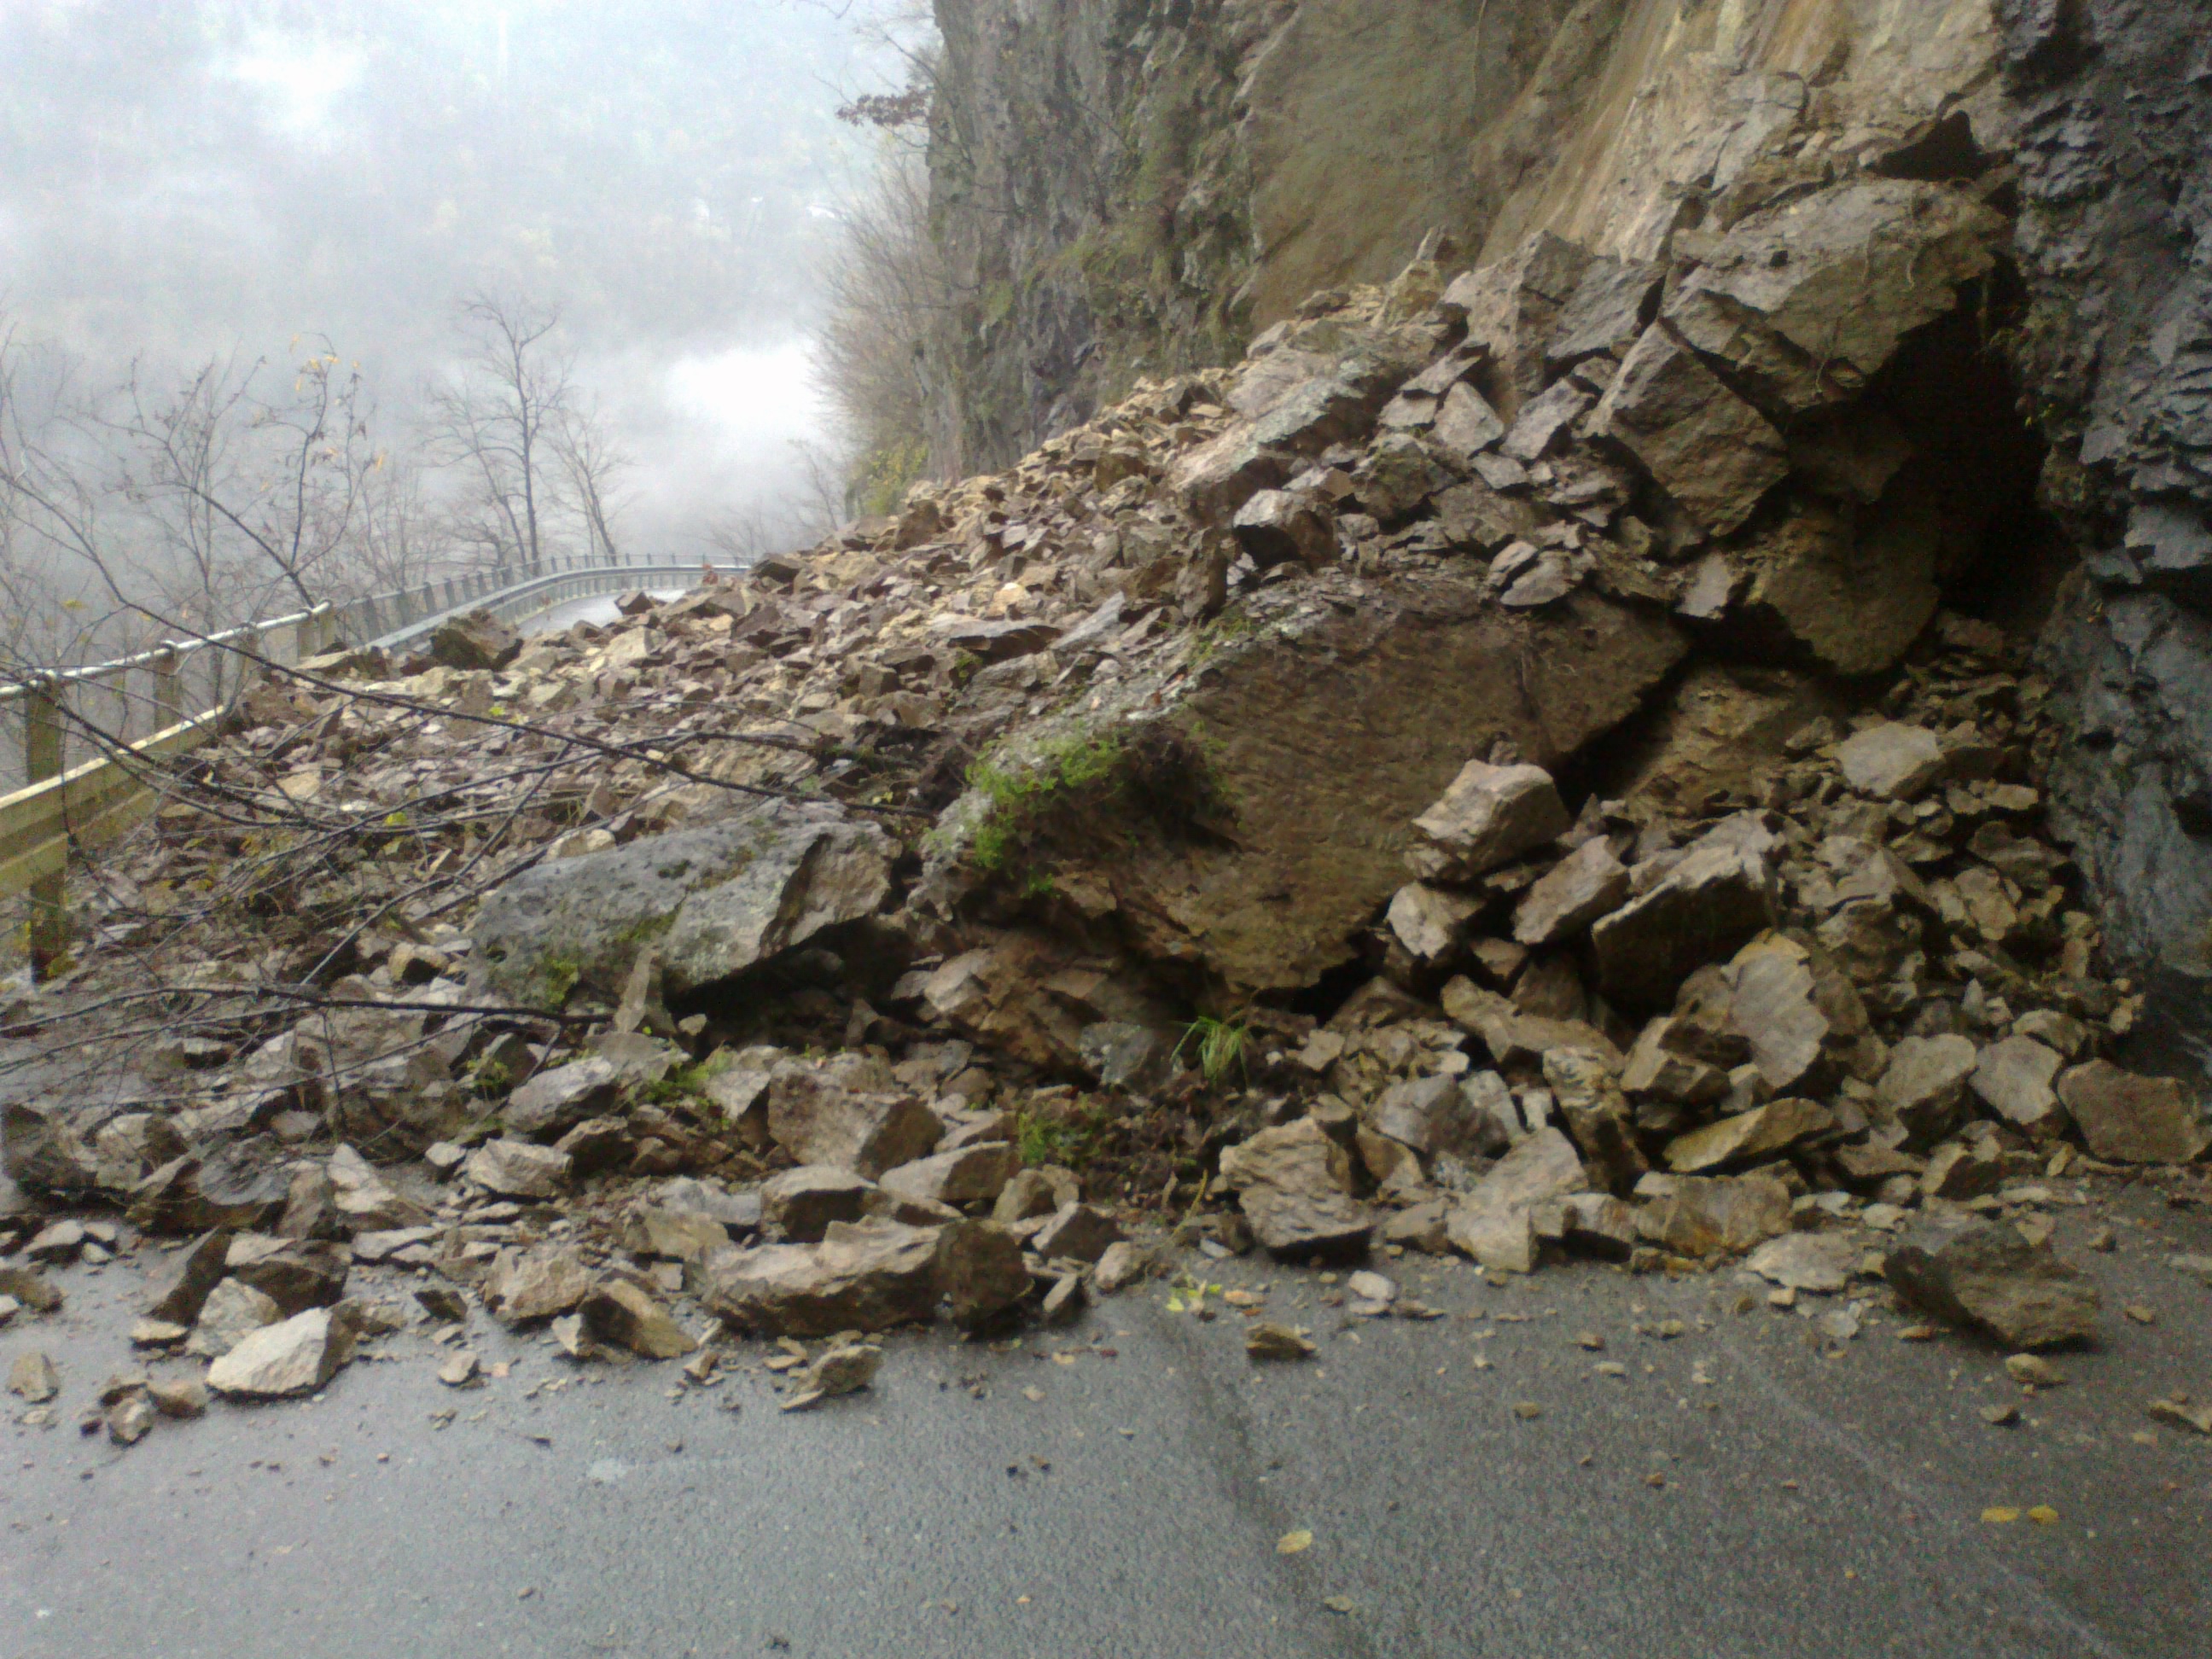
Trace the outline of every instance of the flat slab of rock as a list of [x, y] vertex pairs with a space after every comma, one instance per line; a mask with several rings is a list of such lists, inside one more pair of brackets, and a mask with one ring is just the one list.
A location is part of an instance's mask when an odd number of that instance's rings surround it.
[[1857, 733], [1838, 746], [1837, 759], [1845, 778], [1854, 789], [1879, 799], [1908, 800], [1916, 798], [1941, 776], [1945, 759], [1936, 733], [1923, 727], [1887, 722]]
[[2212, 1146], [2212, 1134], [2190, 1090], [2174, 1079], [2136, 1075], [2100, 1060], [2070, 1069], [2059, 1078], [2056, 1093], [2081, 1130], [2092, 1152], [2106, 1161], [2145, 1164], [2181, 1164], [2193, 1161]]
[[318, 1308], [253, 1332], [212, 1364], [207, 1376], [207, 1385], [219, 1394], [250, 1399], [274, 1399], [310, 1393], [324, 1386], [352, 1354], [355, 1339], [349, 1324], [330, 1310]]
[[486, 1303], [498, 1318], [511, 1325], [526, 1324], [570, 1312], [592, 1291], [593, 1275], [572, 1248], [548, 1244], [526, 1250], [502, 1249], [483, 1287]]
[[1841, 1292], [1859, 1258], [1858, 1246], [1842, 1235], [1798, 1232], [1772, 1239], [1755, 1249], [1743, 1264], [1748, 1270], [1784, 1288], [1821, 1294]]
[[1982, 1048], [1970, 1085], [1973, 1093], [1996, 1115], [2039, 1141], [2054, 1139], [2063, 1133], [2067, 1118], [2053, 1085], [2064, 1060], [2056, 1050], [2028, 1036], [2011, 1036]]
[[1520, 1273], [1534, 1271], [1539, 1243], [1531, 1217], [1537, 1206], [1589, 1188], [1589, 1176], [1574, 1145], [1559, 1129], [1546, 1127], [1524, 1137], [1483, 1176], [1474, 1190], [1452, 1208], [1445, 1225], [1450, 1244], [1486, 1268]]
[[[925, 1158], [944, 1137], [944, 1123], [930, 1109], [910, 1095], [867, 1091], [850, 1086], [834, 1071], [780, 1067], [770, 1086], [768, 1126], [771, 1138], [799, 1163], [847, 1168], [873, 1180], [890, 1169]], [[856, 1074], [852, 1081], [864, 1084], [873, 1080]]]
[[1516, 942], [1534, 948], [1567, 942], [1579, 937], [1594, 922], [1619, 907], [1630, 896], [1631, 877], [1607, 841], [1602, 836], [1587, 842], [1530, 887], [1515, 910], [1513, 929]]
[[678, 996], [730, 977], [808, 941], [823, 929], [874, 914], [889, 893], [891, 848], [881, 831], [825, 805], [769, 801], [715, 823], [537, 866], [510, 879], [487, 900], [473, 930], [477, 969], [492, 988], [527, 1006], [556, 1011], [579, 986], [611, 1002], [618, 1001], [642, 945], [656, 950], [665, 994]]
[[1675, 1254], [1697, 1259], [1741, 1254], [1790, 1230], [1790, 1191], [1779, 1181], [1760, 1174], [1734, 1176], [1668, 1176], [1639, 1185], [1638, 1194], [1646, 1200], [1637, 1210], [1637, 1228], [1644, 1239]]
[[803, 1337], [828, 1335], [848, 1330], [872, 1331], [930, 1319], [939, 1297], [937, 1265], [941, 1231], [872, 1218], [857, 1223], [832, 1222], [819, 1243], [766, 1245], [721, 1252], [707, 1261], [705, 1304], [711, 1311], [740, 1329]]
[[1885, 1277], [1906, 1301], [1955, 1325], [1982, 1330], [2011, 1350], [2031, 1351], [2089, 1340], [2094, 1334], [2100, 1297], [2095, 1286], [2045, 1246], [2030, 1246], [2012, 1226], [1969, 1218], [1931, 1217], [1917, 1223], [1892, 1247], [1886, 1258]]
[[1731, 1164], [1763, 1161], [1801, 1142], [1832, 1132], [1838, 1127], [1832, 1111], [1814, 1100], [1785, 1097], [1743, 1113], [1733, 1115], [1672, 1139], [1663, 1153], [1668, 1168], [1680, 1174], [1697, 1174]]
[[1076, 1202], [1061, 1206], [1030, 1238], [1031, 1248], [1045, 1260], [1070, 1260], [1088, 1264], [1100, 1262], [1109, 1249], [1122, 1241], [1122, 1231], [1114, 1218], [1090, 1205]]
[[1780, 433], [1755, 409], [1735, 394], [1696, 355], [1660, 326], [1644, 331], [1627, 353], [1592, 419], [1592, 429], [1620, 442], [1692, 517], [1717, 535], [1741, 526], [1766, 494], [1790, 472], [1788, 446]]
[[1238, 1193], [1242, 1209], [1261, 1244], [1273, 1252], [1332, 1254], [1363, 1250], [1371, 1231], [1372, 1217], [1354, 1195], [1350, 1155], [1314, 1120], [1308, 1118], [1261, 1132], [1221, 1154], [1220, 1169], [1224, 1181]]
[[1690, 974], [1705, 963], [1726, 959], [1775, 922], [1775, 877], [1763, 854], [1741, 843], [1708, 837], [1693, 845], [1650, 890], [1595, 923], [1591, 936], [1601, 988], [1609, 1000], [1636, 1009], [1665, 1008]]

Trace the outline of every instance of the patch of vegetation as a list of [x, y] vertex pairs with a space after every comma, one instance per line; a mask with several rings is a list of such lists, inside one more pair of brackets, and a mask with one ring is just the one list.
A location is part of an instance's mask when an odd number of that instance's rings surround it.
[[1077, 733], [1046, 746], [1030, 764], [1009, 767], [986, 758], [968, 769], [968, 787], [983, 795], [988, 805], [970, 842], [969, 858], [975, 867], [989, 874], [1009, 871], [1035, 842], [1043, 820], [1052, 810], [1080, 796], [1093, 795], [1111, 787], [1124, 755], [1119, 738]]
[[1243, 1024], [1200, 1015], [1187, 1027], [1173, 1054], [1179, 1060], [1189, 1048], [1202, 1079], [1210, 1086], [1219, 1086], [1234, 1073], [1247, 1076], [1247, 1054], [1250, 1041], [1249, 1028]]
[[563, 957], [547, 957], [539, 963], [538, 977], [548, 1000], [556, 1008], [565, 1004], [581, 976], [582, 964], [575, 959]]
[[1017, 1146], [1024, 1163], [1030, 1165], [1056, 1164], [1079, 1171], [1097, 1158], [1107, 1128], [1105, 1108], [1095, 1102], [1085, 1102], [1061, 1109], [1025, 1110], [1017, 1119]]

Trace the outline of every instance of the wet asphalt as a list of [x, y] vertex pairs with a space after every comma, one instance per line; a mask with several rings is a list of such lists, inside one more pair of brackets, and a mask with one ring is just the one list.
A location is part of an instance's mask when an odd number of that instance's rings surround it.
[[[1443, 1318], [1364, 1320], [1326, 1303], [1344, 1287], [1255, 1258], [1189, 1265], [1315, 1336], [1315, 1360], [1259, 1367], [1243, 1354], [1243, 1312], [1208, 1294], [1209, 1319], [1170, 1310], [1160, 1281], [1095, 1305], [1074, 1326], [994, 1343], [896, 1334], [873, 1390], [787, 1415], [761, 1344], [738, 1344], [718, 1386], [690, 1387], [675, 1365], [574, 1366], [546, 1342], [472, 1318], [469, 1345], [507, 1374], [465, 1392], [441, 1386], [427, 1327], [383, 1338], [311, 1401], [212, 1410], [124, 1450], [75, 1427], [103, 1376], [129, 1359], [125, 1328], [169, 1262], [159, 1251], [60, 1272], [65, 1310], [0, 1329], [0, 1368], [37, 1345], [64, 1374], [52, 1425], [25, 1426], [22, 1401], [0, 1398], [0, 1659], [353, 1659], [354, 1656], [1476, 1656], [1771, 1659], [1771, 1656], [2204, 1656], [2212, 1640], [2212, 1443], [2150, 1420], [2142, 1405], [2179, 1389], [2212, 1398], [2212, 1289], [2166, 1265], [2173, 1254], [2212, 1252], [2212, 1218], [2139, 1187], [2063, 1220], [2060, 1244], [2105, 1285], [2105, 1338], [2095, 1350], [2058, 1357], [2066, 1386], [2025, 1397], [1994, 1352], [1954, 1336], [1901, 1341], [1902, 1319], [1870, 1297], [1859, 1337], [1839, 1345], [1729, 1272], [1681, 1282], [1569, 1266], [1502, 1287], [1421, 1256], [1379, 1263]], [[2112, 1220], [2121, 1242], [2109, 1255], [2078, 1248], [2092, 1219]], [[401, 1298], [414, 1281], [362, 1269], [356, 1291]], [[1992, 1428], [1980, 1408], [2010, 1401], [2022, 1421]]]

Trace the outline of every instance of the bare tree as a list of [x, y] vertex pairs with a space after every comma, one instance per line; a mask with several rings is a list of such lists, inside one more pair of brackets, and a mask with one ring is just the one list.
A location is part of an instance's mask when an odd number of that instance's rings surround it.
[[565, 475], [570, 506], [582, 523], [590, 554], [596, 562], [611, 564], [621, 562], [614, 535], [614, 520], [620, 507], [619, 479], [631, 462], [614, 439], [595, 401], [576, 396], [562, 405], [550, 430], [550, 439]]

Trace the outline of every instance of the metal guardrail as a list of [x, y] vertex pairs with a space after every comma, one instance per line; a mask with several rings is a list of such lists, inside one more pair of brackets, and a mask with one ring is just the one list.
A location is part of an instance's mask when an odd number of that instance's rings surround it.
[[[41, 975], [68, 947], [64, 881], [70, 859], [118, 835], [144, 816], [150, 798], [134, 769], [111, 751], [119, 747], [149, 762], [190, 751], [219, 731], [223, 715], [269, 663], [293, 665], [343, 640], [400, 648], [416, 643], [452, 617], [482, 609], [512, 622], [579, 597], [699, 580], [702, 564], [596, 565], [562, 560], [448, 579], [338, 605], [328, 605], [189, 641], [174, 641], [125, 658], [0, 685], [0, 711], [21, 707], [21, 787], [0, 797], [0, 898], [28, 896], [27, 945], [34, 975]], [[96, 718], [82, 707], [92, 697], [106, 700], [107, 718]], [[71, 720], [72, 702], [83, 720], [100, 727], [96, 741]], [[153, 729], [133, 739], [131, 729], [143, 722]], [[90, 756], [72, 764], [72, 748]], [[733, 574], [740, 568], [723, 565], [714, 574]]]

